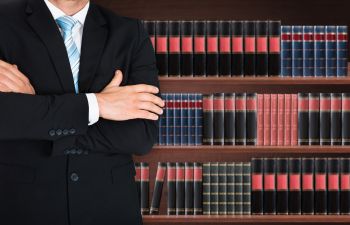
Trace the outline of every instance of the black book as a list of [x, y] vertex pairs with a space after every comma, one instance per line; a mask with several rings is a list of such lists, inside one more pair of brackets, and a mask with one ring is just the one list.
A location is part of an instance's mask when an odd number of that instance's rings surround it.
[[269, 76], [279, 76], [281, 73], [281, 39], [281, 21], [269, 21], [269, 49], [268, 66], [269, 64], [268, 70]]
[[219, 26], [219, 75], [222, 76], [231, 76], [231, 25], [230, 21], [220, 21]]
[[276, 203], [276, 213], [280, 215], [287, 215], [288, 213], [288, 158], [277, 158], [277, 182]]
[[231, 36], [232, 42], [231, 40], [232, 45], [231, 47], [232, 51], [231, 64], [231, 75], [234, 76], [242, 77], [244, 74], [244, 54], [243, 47], [244, 49], [243, 38], [243, 22], [241, 21], [232, 21], [231, 24]]
[[157, 21], [156, 24], [156, 51], [157, 67], [159, 71], [159, 75], [162, 76], [168, 76], [168, 21]]
[[227, 213], [227, 163], [223, 162], [221, 163], [219, 163], [218, 172], [218, 205], [219, 215], [226, 215]]
[[193, 215], [194, 213], [194, 170], [194, 166], [192, 162], [186, 162], [185, 165], [185, 215]]
[[342, 94], [340, 93], [332, 93], [331, 96], [331, 144], [334, 145], [341, 145], [342, 143], [342, 108], [341, 104], [342, 100]]
[[268, 25], [268, 21], [257, 21], [256, 24], [256, 75], [259, 76], [268, 76]]
[[325, 158], [315, 158], [315, 214], [320, 215], [326, 215], [327, 213], [327, 182], [326, 178], [327, 174], [327, 159]]
[[342, 130], [342, 145], [350, 145], [350, 93], [343, 93], [342, 96], [342, 125], [343, 123]]
[[219, 74], [219, 44], [218, 40], [219, 40], [218, 36], [219, 32], [219, 25], [218, 21], [207, 21], [207, 72], [207, 76], [214, 77], [218, 76]]
[[262, 158], [252, 158], [251, 162], [252, 172], [252, 177], [251, 204], [251, 213], [254, 215], [262, 215], [263, 213], [263, 180], [264, 162]]
[[246, 93], [236, 93], [235, 96], [236, 100], [235, 104], [236, 108], [235, 123], [235, 132], [236, 136], [235, 141], [235, 145], [245, 145], [246, 143]]
[[213, 120], [214, 145], [224, 145], [224, 93], [215, 93], [213, 97], [213, 109], [214, 113]]
[[246, 96], [246, 145], [256, 145], [257, 141], [257, 94], [255, 93], [247, 93]]
[[206, 33], [206, 22], [204, 21], [194, 21], [194, 76], [201, 77], [206, 76], [206, 37], [205, 39]]
[[234, 206], [235, 198], [235, 175], [234, 173], [235, 167], [234, 163], [227, 163], [227, 203], [227, 215], [234, 215], [235, 213], [235, 204]]
[[224, 144], [227, 145], [235, 145], [235, 94], [233, 93], [225, 93], [224, 96], [225, 99], [224, 100], [225, 104], [224, 109]]
[[139, 162], [135, 162], [135, 169], [136, 173], [135, 177], [135, 181], [137, 189], [139, 202], [141, 202], [141, 164]]
[[148, 34], [152, 44], [155, 50], [155, 43], [156, 27], [156, 22], [154, 21], [148, 21], [144, 20], [143, 23], [143, 25], [145, 30]]
[[219, 213], [219, 176], [218, 174], [219, 166], [218, 162], [212, 162], [214, 163], [210, 163], [210, 215], [218, 215]]
[[320, 122], [324, 122], [320, 120], [320, 97], [319, 93], [309, 93], [309, 144], [312, 145], [320, 145]]
[[203, 172], [202, 163], [195, 162], [194, 165], [194, 215], [202, 215], [203, 213], [202, 199], [203, 189], [202, 183], [203, 181]]
[[169, 21], [169, 45], [168, 66], [168, 75], [172, 77], [180, 77], [181, 75], [181, 52], [180, 41], [180, 37], [181, 31], [180, 33], [181, 26], [181, 22], [179, 21]]
[[213, 99], [214, 94], [204, 94], [203, 97], [203, 145], [213, 145], [214, 137], [214, 126], [213, 128], [214, 122], [214, 118]]
[[255, 31], [256, 23], [255, 21], [245, 21], [244, 24], [244, 72], [245, 76], [255, 76], [256, 74], [255, 68], [256, 66], [256, 39], [255, 35], [256, 35]]
[[142, 215], [146, 215], [150, 213], [149, 200], [149, 164], [144, 162], [141, 162], [141, 211]]
[[265, 158], [264, 161], [264, 192], [263, 201], [264, 207], [263, 205], [264, 211], [263, 209], [264, 213], [265, 214], [269, 215], [276, 214], [276, 181], [276, 159], [272, 158]]
[[210, 202], [211, 186], [210, 163], [204, 163], [203, 166], [203, 214], [206, 215], [210, 215]]
[[289, 161], [289, 198], [288, 203], [289, 205], [288, 210], [289, 214], [293, 215], [297, 215], [301, 214], [301, 159], [299, 158], [290, 158]]
[[330, 137], [331, 131], [331, 94], [329, 93], [321, 93], [320, 96], [320, 144], [323, 145], [331, 145], [331, 135]]
[[193, 34], [194, 30], [193, 21], [182, 21], [181, 24], [181, 75], [185, 77], [192, 77], [193, 75], [193, 55], [194, 51], [193, 44], [194, 46], [193, 39]]
[[349, 215], [350, 213], [350, 158], [341, 158], [340, 161], [340, 182], [341, 180], [340, 189], [340, 214], [345, 215]]
[[298, 96], [298, 141], [299, 145], [309, 145], [309, 98], [308, 93], [299, 93]]
[[176, 213], [176, 163], [168, 162], [167, 165], [167, 189], [168, 193], [167, 198], [167, 214], [170, 215], [175, 215]]
[[161, 201], [163, 186], [164, 181], [165, 177], [166, 169], [167, 166], [166, 163], [159, 162], [157, 168], [155, 183], [154, 188], [153, 195], [151, 203], [150, 213], [151, 215], [155, 215], [159, 214], [160, 201]]
[[185, 182], [184, 178], [185, 174], [185, 167], [184, 163], [180, 162], [177, 162], [176, 165], [176, 215], [184, 215], [185, 213]]
[[327, 159], [328, 165], [328, 171], [327, 176], [328, 180], [327, 193], [327, 204], [328, 202], [327, 213], [330, 215], [336, 215], [340, 214], [340, 197], [339, 182], [340, 162], [338, 158], [329, 158]]
[[243, 163], [243, 186], [243, 191], [242, 196], [243, 200], [242, 201], [242, 205], [243, 215], [250, 215], [251, 213], [251, 163], [249, 162], [245, 162], [247, 163]]
[[303, 158], [302, 161], [302, 198], [301, 196], [302, 202], [302, 214], [304, 214], [309, 215], [314, 214], [314, 159], [312, 158]]
[[243, 163], [239, 162], [234, 164], [234, 169], [235, 179], [234, 177], [235, 184], [235, 188], [234, 186], [235, 191], [234, 198], [235, 196], [234, 203], [235, 215], [242, 215], [243, 213]]

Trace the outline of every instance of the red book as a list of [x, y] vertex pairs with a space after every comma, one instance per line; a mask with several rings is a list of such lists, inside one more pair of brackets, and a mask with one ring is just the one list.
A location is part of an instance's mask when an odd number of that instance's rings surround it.
[[284, 94], [278, 94], [278, 108], [277, 125], [277, 145], [279, 146], [283, 146], [284, 144], [284, 107], [285, 101]]
[[284, 117], [285, 115], [284, 122], [284, 145], [286, 146], [290, 146], [291, 144], [291, 112], [292, 96], [289, 94], [285, 94], [285, 99], [284, 112], [285, 110]]
[[278, 136], [277, 132], [278, 112], [278, 98], [277, 94], [271, 94], [271, 144], [272, 146], [276, 146], [277, 144], [277, 136]]
[[264, 146], [270, 146], [271, 144], [271, 95], [269, 94], [264, 94]]
[[298, 144], [298, 95], [296, 94], [292, 94], [291, 97], [291, 141], [290, 145], [295, 146], [299, 145]]
[[264, 95], [262, 94], [258, 94], [257, 113], [257, 145], [259, 146], [263, 146], [264, 144]]

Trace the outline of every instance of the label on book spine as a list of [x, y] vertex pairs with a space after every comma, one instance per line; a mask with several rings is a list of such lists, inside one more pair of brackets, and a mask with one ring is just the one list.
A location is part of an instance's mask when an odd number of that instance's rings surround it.
[[303, 76], [303, 31], [302, 26], [292, 26], [292, 76], [294, 77], [298, 77]]
[[220, 51], [219, 58], [219, 75], [222, 76], [231, 76], [231, 29], [231, 25], [230, 21], [220, 21], [219, 26], [219, 53]]
[[264, 161], [264, 199], [263, 197], [264, 201], [263, 200], [264, 206], [264, 214], [270, 215], [272, 214], [276, 214], [276, 160], [273, 158], [265, 158]]
[[214, 141], [214, 145], [224, 145], [224, 93], [215, 93], [213, 99], [213, 104], [214, 116], [213, 121]]
[[155, 183], [154, 187], [153, 196], [151, 204], [150, 213], [151, 215], [155, 215], [159, 214], [160, 203], [162, 195], [163, 185], [165, 177], [166, 171], [166, 167], [167, 167], [166, 163], [159, 162], [158, 165], [156, 175]]
[[288, 210], [290, 215], [297, 215], [301, 214], [301, 159], [299, 158], [290, 158], [289, 161], [289, 201], [288, 199], [289, 208]]
[[185, 167], [184, 163], [179, 162], [177, 163], [176, 164], [176, 215], [184, 215], [185, 213]]
[[339, 188], [340, 190], [339, 183], [340, 185], [339, 178], [340, 166], [340, 162], [338, 158], [328, 158], [328, 165], [327, 182], [328, 186], [327, 190], [328, 200], [328, 208], [327, 213], [331, 215], [338, 215], [340, 212], [340, 207], [339, 209], [340, 203], [340, 195]]
[[256, 24], [256, 75], [259, 76], [268, 76], [269, 71], [268, 70], [268, 51], [269, 53], [268, 44], [268, 25], [269, 27], [268, 21], [257, 21]]
[[194, 215], [202, 215], [203, 213], [202, 199], [203, 189], [202, 183], [203, 179], [203, 173], [202, 164], [200, 163], [195, 162], [194, 165]]
[[219, 72], [219, 40], [218, 36], [219, 30], [219, 25], [218, 21], [207, 21], [207, 76], [215, 77], [218, 76]]
[[263, 167], [264, 163], [262, 158], [252, 158], [251, 163], [252, 168], [251, 189], [251, 213], [254, 215], [259, 215], [263, 214], [263, 173], [264, 169]]
[[167, 184], [168, 192], [167, 201], [168, 199], [167, 206], [167, 214], [170, 215], [175, 215], [176, 213], [176, 164], [171, 162], [170, 162], [168, 163], [167, 164]]
[[281, 75], [284, 77], [288, 77], [292, 76], [292, 27], [290, 26], [282, 26], [281, 29]]
[[246, 93], [236, 93], [236, 101], [235, 105], [236, 105], [235, 128], [236, 133], [235, 144], [238, 145], [245, 145], [246, 143]]
[[288, 159], [286, 158], [277, 158], [276, 161], [277, 165], [276, 169], [277, 175], [277, 189], [276, 198], [277, 196], [276, 203], [276, 213], [280, 215], [287, 215], [288, 213]]
[[331, 145], [331, 97], [330, 93], [321, 93], [320, 96], [320, 144], [323, 145]]
[[194, 44], [193, 36], [194, 32], [193, 21], [182, 21], [181, 24], [181, 71], [181, 75], [187, 77], [192, 77], [193, 75], [193, 58], [194, 48], [193, 44]]
[[255, 33], [256, 22], [254, 21], [244, 21], [244, 72], [245, 76], [255, 76], [256, 74], [256, 69], [255, 71], [256, 63], [256, 36], [255, 38], [256, 32]]
[[298, 96], [298, 141], [299, 145], [309, 145], [309, 98], [308, 93], [299, 93]]
[[224, 96], [224, 104], [225, 102], [224, 109], [224, 141], [225, 145], [235, 145], [235, 94], [233, 93], [225, 93]]
[[194, 213], [194, 166], [192, 162], [186, 162], [185, 165], [185, 215], [193, 215]]
[[159, 75], [162, 76], [168, 76], [168, 21], [157, 21], [156, 24], [156, 51], [157, 67], [159, 71]]
[[334, 145], [341, 145], [342, 143], [342, 111], [341, 113], [342, 107], [342, 94], [340, 93], [332, 93], [331, 96], [331, 144]]
[[169, 21], [169, 47], [168, 70], [169, 76], [174, 77], [180, 77], [181, 73], [181, 60], [180, 35], [180, 31], [181, 25], [180, 21]]
[[327, 173], [327, 159], [323, 158], [315, 158], [315, 214], [320, 215], [326, 215], [327, 213], [327, 179], [326, 181]]
[[203, 144], [206, 145], [213, 145], [214, 133], [213, 123], [214, 118], [213, 99], [213, 94], [207, 94], [203, 95]]
[[314, 64], [315, 70], [315, 76], [318, 77], [325, 77], [326, 75], [326, 54], [325, 35], [325, 26], [315, 26], [314, 28], [314, 32], [315, 38], [314, 36], [315, 42], [315, 48], [314, 46], [315, 52], [315, 66]]
[[269, 29], [268, 27], [269, 33], [269, 48], [268, 67], [268, 72], [270, 76], [280, 76], [281, 74], [281, 21], [269, 21]]
[[326, 76], [329, 77], [336, 77], [337, 75], [337, 30], [336, 26], [326, 26], [325, 31], [326, 29]]
[[303, 26], [303, 73], [304, 77], [313, 77], [315, 74], [314, 67], [315, 63], [314, 40], [314, 27], [312, 26]]
[[256, 145], [257, 141], [257, 94], [255, 93], [247, 93], [246, 96], [246, 133], [247, 131], [246, 138], [246, 145]]
[[241, 21], [232, 21], [231, 24], [231, 34], [232, 54], [232, 67], [231, 72], [232, 70], [232, 76], [241, 77], [244, 75], [244, 55], [243, 44], [244, 46], [243, 37], [243, 22]]
[[306, 214], [309, 215], [314, 214], [314, 159], [312, 158], [303, 158], [302, 161], [302, 210], [302, 214]]
[[201, 77], [206, 76], [206, 37], [205, 39], [206, 33], [206, 22], [204, 21], [194, 21], [194, 76], [199, 76]]
[[309, 93], [309, 144], [312, 145], [320, 145], [320, 122], [322, 123], [324, 121], [320, 121], [320, 96], [319, 93]]
[[339, 77], [343, 77], [348, 75], [348, 27], [346, 26], [337, 26], [337, 76]]

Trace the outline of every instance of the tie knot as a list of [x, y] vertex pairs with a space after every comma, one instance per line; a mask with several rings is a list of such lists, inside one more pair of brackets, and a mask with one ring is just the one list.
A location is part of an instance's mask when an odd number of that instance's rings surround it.
[[66, 16], [61, 16], [63, 17], [59, 17], [56, 21], [58, 25], [62, 30], [64, 33], [71, 32], [73, 28], [77, 22], [78, 21], [73, 18], [74, 17]]

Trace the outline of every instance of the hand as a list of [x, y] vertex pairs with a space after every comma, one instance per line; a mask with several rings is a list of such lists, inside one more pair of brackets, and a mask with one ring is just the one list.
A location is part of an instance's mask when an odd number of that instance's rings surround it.
[[118, 70], [115, 74], [115, 76], [113, 79], [105, 88], [101, 93], [96, 94], [97, 100], [99, 105], [100, 115], [101, 118], [117, 121], [121, 121], [133, 119], [141, 119], [158, 120], [159, 117], [163, 112], [162, 108], [165, 104], [163, 100], [154, 94], [160, 93], [158, 87], [143, 84], [126, 86], [120, 87], [122, 80], [123, 76], [122, 72]]
[[1, 60], [0, 61], [0, 92], [10, 92], [28, 94], [35, 95], [35, 91], [27, 77], [19, 71], [16, 65], [12, 65]]

